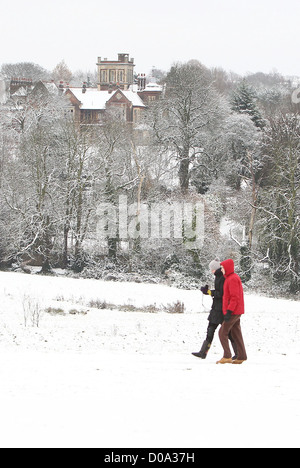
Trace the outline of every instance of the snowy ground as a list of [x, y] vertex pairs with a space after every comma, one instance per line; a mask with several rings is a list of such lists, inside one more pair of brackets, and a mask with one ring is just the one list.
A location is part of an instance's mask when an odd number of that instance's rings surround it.
[[[32, 447], [185, 448], [200, 447], [300, 447], [300, 311], [299, 302], [272, 299], [246, 294], [246, 312], [242, 324], [249, 360], [241, 366], [217, 366], [214, 362], [223, 355], [217, 336], [206, 361], [197, 360], [189, 353], [198, 350], [205, 336], [207, 317], [202, 305], [202, 295], [197, 291], [184, 291], [164, 286], [71, 279], [62, 277], [47, 277], [1, 272], [0, 277], [0, 379], [1, 385], [0, 412], [0, 448]], [[178, 301], [185, 302], [186, 314], [131, 312], [116, 310], [101, 310], [90, 307], [90, 300], [122, 305], [131, 304], [137, 307], [156, 303], [157, 307]], [[26, 295], [31, 307], [38, 301], [40, 309], [52, 308], [52, 313], [42, 312], [38, 327], [32, 326], [30, 313], [26, 325], [23, 307]], [[211, 299], [205, 296], [205, 307], [209, 308]], [[64, 313], [54, 313], [60, 307]], [[79, 313], [68, 314], [72, 309]]]

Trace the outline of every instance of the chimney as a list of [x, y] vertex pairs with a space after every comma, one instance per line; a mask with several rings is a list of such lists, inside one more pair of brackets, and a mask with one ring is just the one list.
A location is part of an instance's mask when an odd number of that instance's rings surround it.
[[145, 89], [146, 85], [146, 75], [144, 74], [142, 74], [138, 76], [138, 89], [139, 91], [143, 91]]
[[119, 53], [118, 56], [118, 60], [119, 62], [123, 62], [128, 63], [129, 59], [129, 54], [123, 53]]
[[82, 88], [82, 92], [83, 94], [87, 92], [86, 91], [87, 86], [86, 82], [84, 82]]

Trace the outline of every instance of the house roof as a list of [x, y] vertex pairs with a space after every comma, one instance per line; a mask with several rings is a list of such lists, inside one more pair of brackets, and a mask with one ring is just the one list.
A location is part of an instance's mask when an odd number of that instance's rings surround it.
[[134, 84], [130, 85], [130, 88], [134, 93], [147, 91], [156, 92], [160, 92], [160, 94], [163, 90], [163, 86], [158, 84], [155, 82], [150, 82], [148, 83], [147, 83], [145, 88], [144, 89], [140, 89], [138, 85], [139, 84]]
[[163, 87], [154, 82], [149, 82], [146, 86], [144, 90], [144, 91], [148, 91], [161, 92], [163, 91]]
[[99, 91], [95, 88], [87, 88], [85, 93], [82, 92], [82, 88], [70, 88], [70, 90], [76, 98], [81, 104], [80, 108], [83, 110], [106, 110], [106, 103], [113, 97], [116, 92], [120, 92], [131, 102], [134, 107], [146, 107], [140, 97], [135, 93], [131, 91], [125, 91], [118, 89], [112, 92], [106, 91]]
[[54, 95], [58, 95], [59, 90], [58, 89], [58, 88], [54, 82], [42, 82], [42, 83], [48, 91], [50, 93]]
[[24, 87], [20, 87], [16, 92], [12, 94], [12, 96], [21, 97], [26, 97], [28, 94], [28, 92], [26, 88]]
[[137, 93], [134, 92], [130, 90], [124, 91], [122, 89], [121, 93], [122, 92], [128, 100], [132, 102], [133, 106], [138, 107], [146, 107], [142, 100]]
[[32, 93], [35, 93], [40, 91], [41, 90], [45, 89], [50, 95], [55, 96], [59, 95], [59, 90], [55, 83], [53, 82], [49, 82], [41, 80], [39, 80], [34, 86], [32, 90]]

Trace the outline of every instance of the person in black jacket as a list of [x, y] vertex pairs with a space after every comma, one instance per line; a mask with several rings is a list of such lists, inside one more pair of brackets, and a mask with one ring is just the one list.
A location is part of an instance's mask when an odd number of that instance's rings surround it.
[[[206, 295], [211, 295], [213, 302], [211, 310], [208, 319], [209, 323], [207, 331], [207, 335], [205, 340], [199, 352], [192, 353], [193, 355], [202, 359], [205, 359], [213, 341], [216, 329], [222, 324], [224, 320], [223, 307], [223, 290], [225, 279], [221, 270], [221, 265], [219, 259], [215, 259], [210, 263], [209, 267], [211, 271], [215, 276], [215, 290], [210, 290], [207, 285], [201, 288], [202, 293]], [[233, 348], [235, 351], [235, 345], [233, 340], [231, 336], [229, 336]]]

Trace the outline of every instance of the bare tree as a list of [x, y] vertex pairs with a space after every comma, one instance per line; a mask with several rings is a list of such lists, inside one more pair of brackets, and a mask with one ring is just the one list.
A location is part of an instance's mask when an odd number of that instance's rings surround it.
[[185, 64], [177, 64], [172, 67], [166, 79], [166, 97], [159, 105], [161, 109], [161, 118], [155, 122], [155, 130], [158, 141], [176, 156], [178, 163], [178, 171], [180, 187], [183, 193], [186, 193], [189, 187], [191, 174], [190, 170], [193, 164], [198, 164], [202, 157], [208, 132], [217, 126], [222, 114], [222, 106], [221, 101], [212, 83], [211, 75], [207, 69], [198, 62], [192, 61]]
[[66, 64], [64, 60], [61, 61], [61, 62], [56, 65], [52, 72], [52, 79], [58, 82], [59, 81], [64, 81], [68, 83], [71, 81], [72, 77], [72, 73], [71, 71]]
[[[12, 109], [12, 124], [5, 129], [8, 136], [13, 132], [17, 142], [13, 156], [6, 166], [4, 181], [2, 185], [2, 196], [10, 211], [10, 220], [11, 238], [13, 242], [16, 255], [20, 255], [24, 259], [25, 254], [28, 258], [40, 258], [44, 272], [50, 268], [50, 258], [55, 240], [55, 221], [54, 217], [56, 201], [55, 181], [54, 176], [56, 165], [56, 132], [55, 127], [57, 120], [63, 113], [61, 106], [57, 108], [57, 103], [49, 101], [46, 106], [45, 101], [42, 107], [31, 106], [28, 104], [24, 107], [20, 106], [20, 111]], [[15, 125], [15, 121], [20, 112], [22, 116], [22, 125]]]
[[[138, 162], [136, 151], [131, 134], [131, 130], [127, 123], [121, 120], [117, 114], [113, 111], [106, 115], [98, 135], [97, 142], [97, 162], [99, 170], [97, 173], [97, 186], [98, 200], [112, 205], [117, 207], [119, 196], [123, 194], [131, 196], [131, 193], [134, 188], [139, 187], [137, 191], [141, 190], [143, 177], [141, 167]], [[119, 240], [120, 240], [118, 229], [115, 236], [107, 236], [109, 258], [116, 258]]]
[[299, 291], [300, 287], [299, 255], [300, 249], [300, 154], [299, 146], [300, 130], [300, 120], [298, 114], [287, 114], [273, 119], [266, 132], [264, 142], [264, 152], [269, 156], [268, 177], [264, 185], [264, 190], [261, 196], [261, 203], [259, 207], [260, 221], [260, 247], [265, 255], [267, 251], [269, 261], [276, 278], [282, 280], [288, 280], [291, 291]]

